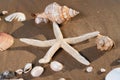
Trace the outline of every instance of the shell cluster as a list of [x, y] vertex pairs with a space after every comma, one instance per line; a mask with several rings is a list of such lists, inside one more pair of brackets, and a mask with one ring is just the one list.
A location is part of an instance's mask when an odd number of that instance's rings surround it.
[[14, 42], [14, 38], [10, 35], [6, 33], [1, 32], [0, 35], [0, 51], [3, 51], [7, 49], [12, 46]]
[[113, 47], [114, 43], [112, 39], [111, 40], [108, 36], [104, 36], [99, 34], [97, 37], [96, 41], [97, 47], [97, 49], [100, 49], [101, 51], [105, 50], [109, 50]]
[[26, 19], [26, 17], [24, 13], [20, 12], [16, 12], [14, 13], [13, 13], [9, 15], [6, 17], [5, 16], [5, 21], [11, 22], [14, 21], [25, 21]]
[[70, 8], [69, 8], [66, 6], [61, 6], [57, 3], [56, 2], [52, 3], [47, 6], [46, 7], [43, 13], [37, 13], [33, 15], [35, 18], [35, 23], [39, 24], [39, 23], [43, 22], [47, 23], [48, 21], [49, 20], [53, 22], [58, 22], [56, 23], [60, 24], [66, 21], [70, 20], [70, 19], [78, 14], [79, 14], [79, 12]]

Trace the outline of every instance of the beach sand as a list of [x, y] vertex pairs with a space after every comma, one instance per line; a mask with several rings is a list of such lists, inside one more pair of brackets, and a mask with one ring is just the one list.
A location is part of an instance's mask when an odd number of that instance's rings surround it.
[[[31, 15], [31, 13], [37, 13], [37, 12], [41, 13], [47, 5], [55, 1], [61, 5], [66, 5], [78, 11], [80, 11], [80, 14], [73, 18], [71, 20], [64, 24], [60, 26], [61, 29], [63, 33], [64, 37], [72, 37], [82, 35], [82, 34], [94, 31], [100, 31], [101, 34], [109, 36], [110, 38], [114, 40], [115, 44], [114, 48], [112, 50], [108, 51], [103, 51], [97, 50], [95, 42], [95, 38], [72, 46], [76, 49], [91, 62], [91, 66], [93, 66], [93, 72], [89, 73], [88, 73], [84, 70], [88, 67], [78, 62], [62, 49], [56, 52], [56, 53], [51, 61], [56, 60], [64, 64], [64, 68], [63, 70], [59, 72], [55, 72], [50, 69], [49, 64], [41, 65], [45, 67], [45, 72], [41, 76], [37, 78], [33, 78], [30, 74], [30, 73], [25, 74], [18, 77], [22, 77], [26, 80], [57, 80], [62, 77], [66, 78], [68, 80], [104, 80], [105, 77], [108, 72], [114, 68], [120, 66], [120, 63], [115, 62], [120, 58], [120, 33], [119, 35], [120, 29], [120, 0], [0, 0], [0, 11], [5, 10], [9, 11], [9, 14], [12, 13], [19, 11], [25, 13], [27, 18], [27, 20], [23, 22], [15, 22], [11, 23], [4, 21], [4, 16], [0, 16], [2, 19], [2, 21], [0, 21], [0, 32], [5, 32], [10, 34], [15, 38], [15, 42], [13, 46], [6, 51], [0, 52], [0, 72], [2, 72], [6, 70], [10, 70], [15, 71], [16, 69], [23, 68], [26, 63], [31, 62], [32, 62], [34, 66], [38, 66], [39, 65], [38, 60], [44, 56], [48, 50], [50, 48], [41, 48], [25, 44], [19, 41], [19, 38], [31, 38], [43, 40], [49, 39], [53, 39], [55, 38], [53, 33], [52, 24], [53, 23], [44, 24], [46, 23], [39, 24], [35, 24], [34, 20]], [[105, 68], [106, 72], [104, 73], [100, 73], [100, 68]]]

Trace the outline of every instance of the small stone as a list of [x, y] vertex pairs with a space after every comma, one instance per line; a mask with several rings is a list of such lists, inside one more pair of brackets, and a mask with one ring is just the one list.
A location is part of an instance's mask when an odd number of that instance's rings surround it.
[[60, 78], [57, 80], [67, 80], [64, 78]]
[[23, 73], [23, 69], [19, 69], [15, 71], [17, 74], [21, 75]]
[[88, 72], [92, 72], [93, 70], [93, 68], [94, 67], [90, 66], [86, 68], [87, 73]]
[[11, 71], [6, 71], [2, 73], [4, 78], [7, 79], [9, 79], [15, 77], [15, 73]]
[[102, 68], [100, 70], [102, 73], [107, 71], [105, 70], [107, 69]]

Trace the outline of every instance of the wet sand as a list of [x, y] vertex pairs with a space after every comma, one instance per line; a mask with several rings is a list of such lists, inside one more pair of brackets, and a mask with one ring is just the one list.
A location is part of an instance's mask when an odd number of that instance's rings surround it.
[[[28, 62], [32, 62], [35, 66], [39, 65], [38, 60], [43, 57], [49, 48], [42, 48], [31, 46], [30, 46], [19, 41], [19, 38], [24, 38], [22, 37], [40, 39], [42, 40], [51, 39], [55, 38], [53, 32], [51, 23], [45, 24], [43, 23], [38, 25], [34, 23], [34, 21], [32, 17], [31, 18], [31, 13], [42, 12], [43, 12], [45, 6], [55, 1], [59, 3], [61, 5], [65, 5], [81, 12], [80, 13], [79, 15], [73, 18], [68, 22], [64, 24], [60, 27], [63, 33], [64, 37], [69, 37], [78, 36], [85, 33], [89, 32], [96, 31], [96, 30], [101, 32], [101, 34], [106, 35], [110, 37], [114, 40], [116, 45], [113, 49], [109, 51], [105, 51], [105, 52], [97, 50], [96, 45], [94, 42], [96, 40], [92, 39], [92, 40], [77, 44], [72, 46], [76, 49], [89, 60], [90, 60], [92, 66], [94, 67], [93, 72], [89, 73], [85, 72], [86, 66], [78, 62], [62, 49], [58, 51], [57, 51], [52, 60], [57, 60], [64, 64], [64, 68], [62, 71], [58, 72], [54, 72], [49, 68], [49, 64], [43, 65], [41, 65], [45, 67], [45, 71], [41, 77], [37, 78], [33, 78], [29, 73], [22, 76], [25, 80], [59, 80], [57, 79], [63, 77], [69, 80], [104, 80], [105, 75], [112, 69], [120, 66], [116, 61], [116, 60], [120, 58], [120, 33], [119, 35], [120, 29], [120, 0], [68, 0], [17, 0], [0, 0], [0, 11], [5, 10], [9, 11], [9, 14], [18, 11], [20, 11], [26, 14], [27, 18], [27, 20], [23, 22], [15, 22], [13, 23], [5, 22], [4, 19], [5, 16], [2, 17], [2, 21], [0, 21], [0, 32], [6, 32], [10, 34], [15, 37], [15, 42], [13, 46], [7, 50], [2, 52], [0, 52], [0, 72], [2, 72], [6, 70], [11, 70], [13, 71], [20, 68], [23, 68], [26, 63]], [[99, 73], [100, 68], [105, 68], [106, 72], [101, 74], [100, 71]]]

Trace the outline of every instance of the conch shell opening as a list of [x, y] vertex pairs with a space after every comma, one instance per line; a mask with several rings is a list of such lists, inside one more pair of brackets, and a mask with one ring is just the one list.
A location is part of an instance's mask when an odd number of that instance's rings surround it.
[[57, 22], [59, 24], [64, 23], [64, 22], [69, 20], [73, 17], [79, 14], [79, 12], [70, 8], [69, 8], [66, 6], [61, 6], [57, 3], [55, 2], [53, 3], [52, 3], [47, 6], [46, 7], [43, 13], [37, 13], [32, 15], [34, 18], [35, 16], [35, 23], [38, 24], [42, 22], [43, 22], [47, 23], [49, 20], [53, 22]]

